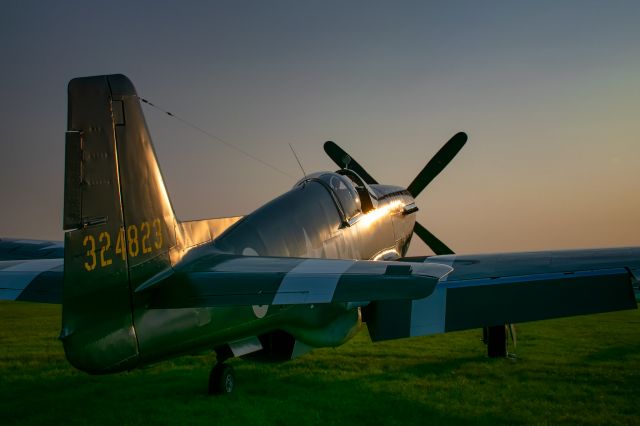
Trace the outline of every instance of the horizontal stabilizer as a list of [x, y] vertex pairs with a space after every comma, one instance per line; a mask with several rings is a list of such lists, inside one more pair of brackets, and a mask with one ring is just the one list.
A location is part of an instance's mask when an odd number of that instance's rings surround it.
[[209, 255], [179, 269], [170, 277], [158, 284], [142, 291], [155, 291], [151, 308], [176, 308], [226, 306], [312, 304], [346, 302], [365, 302], [379, 300], [410, 300], [423, 298], [432, 293], [438, 281], [452, 270], [449, 266], [435, 264], [413, 264], [401, 262], [386, 262], [343, 260]]
[[184, 250], [207, 243], [214, 240], [234, 224], [242, 218], [242, 216], [237, 216], [235, 217], [230, 217], [199, 220], [180, 222], [180, 226], [182, 230], [183, 241], [181, 242], [181, 246]]

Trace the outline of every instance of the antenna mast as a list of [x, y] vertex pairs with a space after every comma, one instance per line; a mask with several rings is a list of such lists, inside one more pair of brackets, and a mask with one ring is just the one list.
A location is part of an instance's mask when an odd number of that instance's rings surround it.
[[306, 177], [306, 173], [291, 143], [289, 143], [290, 148], [293, 154], [301, 169], [303, 173], [303, 177]]

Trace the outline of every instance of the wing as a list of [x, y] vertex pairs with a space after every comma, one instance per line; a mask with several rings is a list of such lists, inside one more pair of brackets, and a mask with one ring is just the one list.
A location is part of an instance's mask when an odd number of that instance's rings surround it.
[[[444, 264], [452, 267], [454, 271], [442, 278], [431, 295], [421, 300], [373, 303], [365, 311], [363, 317], [367, 321], [372, 339], [379, 340], [423, 335], [512, 323], [636, 308], [633, 286], [637, 285], [640, 274], [640, 248], [581, 250], [479, 255], [449, 255], [429, 257], [423, 260], [425, 264]], [[419, 258], [407, 259], [416, 262]]]
[[[374, 300], [416, 299], [426, 297], [434, 290], [439, 280], [452, 270], [449, 266], [434, 264], [340, 260], [237, 256], [216, 254], [202, 256], [195, 261], [160, 274], [137, 288], [137, 292], [154, 290], [152, 308], [206, 307], [211, 306], [299, 304], [345, 302], [367, 302]], [[62, 303], [63, 270], [62, 244], [28, 240], [2, 240], [0, 247], [0, 299], [53, 303]]]
[[439, 280], [451, 271], [451, 267], [437, 264], [318, 259], [236, 256], [215, 254], [201, 257], [185, 266], [177, 268], [170, 276], [157, 278], [139, 287], [136, 292], [154, 291], [152, 308], [170, 308], [254, 305], [313, 304], [344, 302], [368, 302], [374, 300], [412, 300], [426, 297], [433, 292]]
[[0, 300], [9, 300], [30, 301], [48, 303], [62, 303], [63, 266], [63, 244], [59, 242], [32, 240], [0, 239]]

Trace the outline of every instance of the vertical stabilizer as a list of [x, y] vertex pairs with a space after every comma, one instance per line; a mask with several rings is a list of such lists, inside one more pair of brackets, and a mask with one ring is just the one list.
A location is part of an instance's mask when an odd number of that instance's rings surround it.
[[177, 223], [163, 181], [136, 92], [130, 80], [121, 74], [73, 79], [69, 84], [68, 130], [66, 136], [66, 152], [65, 195], [63, 224], [65, 231], [65, 254], [62, 338], [69, 361], [78, 368], [94, 373], [115, 371], [134, 367], [138, 357], [138, 346], [134, 321], [132, 291], [145, 280], [171, 269], [169, 252], [176, 244]]

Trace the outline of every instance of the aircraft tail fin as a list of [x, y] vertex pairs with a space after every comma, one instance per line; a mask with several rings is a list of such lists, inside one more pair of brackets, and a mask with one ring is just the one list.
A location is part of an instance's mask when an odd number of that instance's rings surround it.
[[[125, 237], [132, 246], [127, 255], [131, 268], [175, 246], [177, 222], [164, 184], [144, 118], [138, 97], [131, 81], [122, 74], [74, 79], [69, 84], [69, 100], [63, 229], [68, 230], [94, 227], [103, 224], [117, 224], [125, 230]], [[139, 242], [136, 248], [136, 232]]]
[[123, 75], [110, 75], [74, 79], [69, 83], [68, 130], [66, 134], [64, 215], [65, 249], [62, 338], [69, 361], [82, 370], [93, 372], [105, 372], [129, 368], [138, 358], [138, 348], [134, 319], [136, 302], [133, 295], [135, 288], [153, 277], [171, 273], [171, 254], [178, 244], [181, 229], [175, 216], [162, 178], [137, 94], [131, 81]]

